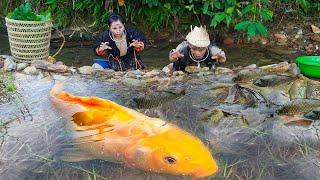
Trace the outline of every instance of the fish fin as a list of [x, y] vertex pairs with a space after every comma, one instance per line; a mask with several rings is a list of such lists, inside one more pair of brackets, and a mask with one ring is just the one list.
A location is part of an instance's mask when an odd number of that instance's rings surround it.
[[73, 148], [75, 147], [71, 148], [64, 148], [60, 157], [59, 158], [60, 160], [68, 162], [77, 162], [91, 160], [96, 159], [95, 157], [88, 153], [84, 152], [77, 148]]
[[55, 97], [62, 92], [63, 87], [63, 83], [60, 81], [58, 81], [54, 86], [50, 92], [50, 96], [53, 97]]
[[76, 138], [73, 139], [73, 143], [78, 144], [94, 142], [102, 141], [106, 139], [107, 134], [113, 131], [115, 129], [110, 129], [103, 132], [100, 132], [96, 134], [90, 134], [82, 136], [80, 136]]
[[58, 107], [63, 114], [67, 114], [66, 118], [71, 116], [70, 115], [74, 118], [79, 120], [75, 122], [80, 126], [89, 125], [94, 125], [99, 124], [103, 122], [111, 120], [111, 119], [124, 122], [131, 121], [134, 119], [142, 119], [146, 118], [146, 116], [134, 110], [127, 108], [107, 99], [103, 99], [98, 97], [89, 97], [75, 96], [69, 93], [62, 90], [62, 83], [57, 83], [50, 92], [51, 99], [54, 104]]

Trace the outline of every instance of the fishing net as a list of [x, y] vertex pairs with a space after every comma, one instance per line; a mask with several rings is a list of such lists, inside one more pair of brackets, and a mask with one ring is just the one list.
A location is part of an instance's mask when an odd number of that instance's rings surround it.
[[29, 62], [35, 59], [47, 60], [49, 53], [50, 41], [52, 24], [51, 20], [41, 21], [23, 21], [6, 18], [6, 23], [9, 39], [11, 53], [15, 60], [19, 62]]

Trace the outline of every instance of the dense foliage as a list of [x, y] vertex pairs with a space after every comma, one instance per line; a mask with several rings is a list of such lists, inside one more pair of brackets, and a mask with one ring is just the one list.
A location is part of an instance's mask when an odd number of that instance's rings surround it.
[[23, 4], [22, 4], [18, 7], [12, 12], [8, 13], [7, 17], [11, 19], [27, 21], [42, 21], [51, 19], [51, 15], [50, 11], [45, 11], [43, 12], [39, 15], [33, 12], [31, 5], [32, 4], [28, 2]]
[[[318, 17], [320, 10], [320, 2], [317, 0], [277, 0], [273, 1], [267, 0], [177, 0], [117, 0], [74, 0], [70, 1], [60, 0], [42, 0], [40, 1], [30, 0], [34, 7], [36, 12], [48, 7], [54, 17], [56, 27], [79, 26], [93, 22], [92, 26], [97, 26], [103, 28], [107, 27], [107, 21], [110, 11], [116, 12], [122, 15], [128, 23], [146, 27], [151, 31], [159, 31], [167, 27], [176, 31], [177, 27], [204, 24], [211, 27], [225, 26], [246, 32], [248, 38], [258, 35], [267, 36], [268, 32], [265, 25], [267, 21], [272, 21], [274, 14], [278, 14], [293, 13], [298, 16], [311, 16]], [[3, 0], [0, 5], [4, 15], [9, 11], [18, 6], [18, 1]]]

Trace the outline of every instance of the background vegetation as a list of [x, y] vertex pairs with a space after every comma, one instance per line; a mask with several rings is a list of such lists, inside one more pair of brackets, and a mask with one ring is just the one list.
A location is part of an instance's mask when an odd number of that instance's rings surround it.
[[[196, 25], [203, 24], [212, 27], [224, 27], [245, 32], [249, 39], [256, 35], [268, 36], [268, 32], [266, 26], [268, 22], [272, 21], [275, 15], [281, 15], [290, 13], [295, 16], [304, 17], [319, 17], [320, 13], [320, 2], [317, 0], [275, 0], [271, 1], [267, 0], [169, 0], [101, 0], [30, 0], [36, 13], [49, 9], [54, 19], [55, 26], [59, 28], [71, 27], [78, 28], [86, 28], [91, 27], [106, 28], [108, 17], [111, 11], [121, 14], [125, 18], [126, 22], [142, 28], [149, 31], [161, 31], [164, 29], [175, 32], [178, 28], [188, 28], [192, 25]], [[5, 17], [10, 12], [20, 5], [25, 0], [2, 0], [0, 3], [0, 16]]]

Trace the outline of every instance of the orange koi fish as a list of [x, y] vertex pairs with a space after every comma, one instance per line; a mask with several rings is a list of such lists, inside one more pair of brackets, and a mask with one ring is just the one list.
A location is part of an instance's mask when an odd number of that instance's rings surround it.
[[100, 159], [123, 164], [129, 167], [136, 168], [152, 172], [191, 176], [195, 178], [200, 178], [213, 175], [217, 172], [218, 166], [207, 147], [197, 138], [186, 132], [174, 125], [163, 121], [157, 118], [152, 118], [133, 110], [120, 105], [114, 102], [96, 97], [82, 97], [72, 95], [62, 90], [62, 84], [58, 84], [50, 91], [50, 96], [53, 103], [65, 118], [70, 119], [70, 127], [73, 131], [73, 144], [74, 148], [70, 148], [61, 158], [66, 161], [73, 162], [95, 159]]

